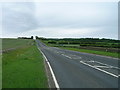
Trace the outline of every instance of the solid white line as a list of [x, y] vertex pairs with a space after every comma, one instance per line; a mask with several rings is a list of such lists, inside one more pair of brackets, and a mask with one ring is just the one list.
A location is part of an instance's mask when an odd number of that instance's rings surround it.
[[79, 62], [88, 66], [98, 70], [110, 75], [115, 77], [117, 78], [120, 77], [116, 75], [106, 71], [99, 68], [93, 66], [82, 61]]
[[50, 69], [54, 82], [57, 89], [60, 90], [60, 87], [59, 86], [56, 78], [51, 66], [48, 60], [44, 54], [40, 49], [38, 46], [39, 51], [41, 52], [47, 63]]

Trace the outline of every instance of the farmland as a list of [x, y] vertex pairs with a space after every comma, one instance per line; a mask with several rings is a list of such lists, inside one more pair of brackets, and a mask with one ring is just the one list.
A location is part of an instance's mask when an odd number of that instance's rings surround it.
[[114, 57], [118, 57], [118, 54], [120, 46], [120, 40], [107, 39], [103, 38], [104, 39], [94, 38], [82, 38], [78, 39], [70, 38], [58, 39], [42, 38], [37, 38], [39, 39], [47, 45], [49, 46], [58, 47], [65, 49], [77, 51], [83, 52], [96, 54], [108, 56]]
[[7, 49], [20, 47], [30, 44], [32, 41], [33, 43], [33, 40], [23, 39], [11, 39], [7, 38], [9, 39], [2, 39], [2, 50], [6, 50]]
[[3, 45], [3, 49], [16, 48], [14, 49], [3, 53], [2, 58], [2, 88], [48, 88], [47, 78], [46, 75], [44, 65], [42, 54], [40, 53], [35, 44], [34, 40], [20, 39], [3, 39], [2, 44]]

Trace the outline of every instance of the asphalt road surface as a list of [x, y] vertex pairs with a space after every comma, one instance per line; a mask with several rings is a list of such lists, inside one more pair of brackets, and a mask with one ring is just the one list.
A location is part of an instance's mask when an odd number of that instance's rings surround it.
[[118, 71], [119, 73], [120, 69], [118, 66], [118, 61], [120, 60], [113, 58], [107, 57], [98, 55], [90, 54], [79, 52], [67, 50], [62, 49], [54, 47], [49, 47], [44, 44], [38, 40], [36, 40], [37, 43], [39, 47], [44, 54], [48, 60], [49, 61], [54, 73], [60, 88], [118, 88], [118, 80], [119, 76]]

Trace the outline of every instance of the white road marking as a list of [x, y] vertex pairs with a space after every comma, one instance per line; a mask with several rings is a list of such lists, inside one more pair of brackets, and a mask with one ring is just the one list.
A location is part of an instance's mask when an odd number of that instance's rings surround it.
[[94, 61], [100, 64], [105, 65], [111, 68], [113, 68], [120, 69], [119, 67], [117, 67], [106, 64], [96, 61]]
[[38, 46], [39, 51], [41, 52], [47, 63], [50, 69], [54, 82], [57, 89], [60, 90], [60, 88], [56, 78], [51, 66], [48, 60], [44, 54], [40, 49]]
[[73, 59], [71, 57], [64, 54], [60, 54], [70, 59]]
[[94, 65], [94, 67], [105, 68], [111, 68], [113, 67], [106, 66], [102, 66]]
[[113, 68], [120, 69], [119, 67], [112, 66], [107, 64], [96, 61], [90, 60], [92, 61], [84, 61], [87, 62], [95, 62], [108, 67], [111, 68]]
[[82, 59], [82, 57], [75, 55], [71, 55], [73, 54], [69, 55], [73, 58], [71, 59]]
[[96, 62], [92, 60], [88, 61], [85, 62]]
[[69, 56], [64, 54], [60, 54], [70, 59], [80, 59], [82, 58], [75, 55], [69, 55]]
[[98, 70], [110, 75], [115, 77], [118, 78], [119, 76], [118, 74], [118, 76], [109, 72], [106, 71], [99, 68], [93, 66], [84, 62], [85, 61], [80, 61], [80, 63], [81, 63], [88, 66]]

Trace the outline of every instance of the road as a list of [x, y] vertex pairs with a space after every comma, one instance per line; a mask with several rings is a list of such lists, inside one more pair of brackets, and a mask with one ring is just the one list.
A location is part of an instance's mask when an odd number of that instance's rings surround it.
[[120, 71], [120, 69], [118, 66], [118, 62], [119, 60], [114, 58], [106, 57], [98, 55], [91, 54], [85, 53], [83, 53], [75, 51], [66, 50], [54, 47], [49, 47], [44, 44], [38, 40], [36, 40], [37, 43], [39, 47], [44, 54], [48, 60], [49, 61], [54, 73], [60, 88], [118, 88], [118, 80], [119, 76], [118, 71]]

